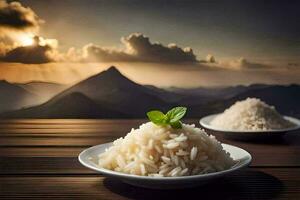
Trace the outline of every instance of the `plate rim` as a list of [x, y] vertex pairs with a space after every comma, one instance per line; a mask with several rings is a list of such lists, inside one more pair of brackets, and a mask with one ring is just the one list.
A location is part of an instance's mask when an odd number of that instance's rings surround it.
[[[203, 117], [199, 120], [199, 124], [203, 127], [210, 130], [227, 133], [244, 133], [248, 134], [255, 133], [266, 133], [264, 134], [270, 133], [268, 134], [272, 133], [276, 134], [277, 133], [289, 132], [294, 131], [300, 129], [300, 120], [297, 118], [289, 116], [283, 115], [284, 118], [289, 121], [295, 124], [295, 126], [290, 128], [281, 129], [273, 130], [230, 130], [218, 128], [209, 124], [206, 123], [206, 122], [208, 118], [212, 118], [212, 119], [221, 114], [223, 113], [217, 113], [215, 114], [211, 114]], [[209, 123], [211, 121], [210, 119]]]
[[246, 167], [249, 166], [252, 161], [252, 155], [247, 151], [246, 150], [236, 146], [228, 144], [222, 143], [220, 144], [227, 146], [237, 148], [245, 153], [247, 158], [244, 162], [239, 165], [235, 166], [235, 165], [231, 168], [224, 170], [216, 172], [214, 172], [206, 174], [193, 175], [189, 176], [171, 177], [156, 177], [144, 176], [129, 174], [114, 171], [103, 168], [101, 168], [91, 165], [87, 163], [83, 160], [83, 156], [89, 151], [91, 151], [105, 145], [112, 145], [112, 142], [108, 142], [110, 143], [105, 143], [93, 146], [86, 149], [79, 153], [78, 158], [79, 162], [84, 166], [95, 171], [104, 175], [106, 175], [123, 179], [125, 178], [132, 179], [158, 181], [174, 181], [191, 180], [205, 178], [216, 177], [221, 176], [237, 171]]

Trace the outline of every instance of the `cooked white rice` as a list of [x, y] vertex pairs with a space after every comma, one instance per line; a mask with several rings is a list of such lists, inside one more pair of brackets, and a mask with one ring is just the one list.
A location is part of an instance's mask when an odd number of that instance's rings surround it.
[[133, 129], [123, 138], [118, 139], [114, 141], [112, 146], [103, 153], [99, 155], [98, 163], [100, 167], [124, 173], [146, 176], [165, 177], [186, 176], [191, 175], [202, 174], [224, 170], [229, 168], [235, 164], [235, 161], [231, 158], [229, 153], [224, 151], [220, 142], [217, 141], [214, 136], [207, 135], [205, 131], [195, 127], [195, 125], [191, 125], [183, 124], [182, 129], [174, 129], [169, 126], [158, 126], [150, 122], [141, 125], [138, 129]]
[[294, 126], [294, 124], [286, 120], [278, 113], [274, 107], [267, 104], [259, 99], [255, 98], [248, 98], [242, 101], [238, 101], [233, 105], [215, 118], [211, 121], [211, 125], [224, 129], [229, 130], [273, 130], [287, 128]]

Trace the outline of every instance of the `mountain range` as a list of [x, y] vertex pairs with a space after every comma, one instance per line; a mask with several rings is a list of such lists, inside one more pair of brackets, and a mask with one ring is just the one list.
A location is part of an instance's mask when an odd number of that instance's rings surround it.
[[34, 100], [38, 98], [35, 94], [15, 84], [12, 84], [4, 80], [0, 80], [0, 112], [2, 112], [6, 111], [20, 108], [24, 106], [30, 106]]
[[40, 104], [50, 99], [54, 96], [59, 92], [63, 91], [67, 86], [62, 84], [43, 82], [31, 82], [22, 84], [18, 83], [10, 83], [4, 80], [0, 80], [0, 113], [2, 112], [14, 110], [36, 105]]
[[[192, 89], [170, 88], [167, 90], [148, 85], [141, 85], [132, 81], [119, 72], [116, 67], [110, 67], [109, 69], [86, 79], [66, 89], [61, 86], [47, 86], [50, 87], [55, 87], [56, 95], [49, 100], [41, 104], [2, 113], [0, 117], [5, 118], [144, 118], [146, 112], [153, 109], [157, 109], [165, 111], [174, 106], [180, 105], [189, 107], [188, 117], [198, 118], [208, 114], [220, 112], [238, 100], [242, 100], [248, 97], [257, 97], [274, 106], [282, 113], [293, 116], [300, 117], [300, 87], [299, 85], [290, 85], [286, 86], [257, 84], [248, 86], [240, 86], [220, 88], [198, 88]], [[37, 95], [32, 91], [24, 90], [25, 87], [17, 86], [25, 92], [29, 99], [33, 98]], [[34, 88], [39, 88], [36, 83]], [[35, 89], [37, 94], [39, 89]]]
[[17, 85], [34, 94], [39, 97], [39, 99], [40, 103], [44, 102], [50, 99], [67, 88], [68, 88], [68, 85], [61, 84], [57, 83], [43, 82], [37, 81], [34, 81], [26, 83], [22, 84], [17, 84]]

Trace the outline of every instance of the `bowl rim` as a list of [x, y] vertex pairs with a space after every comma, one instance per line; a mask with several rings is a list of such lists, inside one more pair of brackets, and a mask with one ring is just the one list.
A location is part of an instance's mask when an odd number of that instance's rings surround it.
[[101, 146], [108, 145], [112, 145], [112, 142], [108, 143], [106, 143], [93, 146], [84, 150], [78, 155], [78, 159], [81, 164], [86, 167], [93, 170], [101, 173], [101, 174], [113, 177], [122, 178], [126, 178], [144, 180], [162, 181], [183, 180], [191, 180], [203, 178], [207, 178], [221, 176], [241, 169], [246, 167], [251, 164], [252, 158], [251, 154], [247, 151], [241, 148], [236, 146], [223, 143], [222, 142], [222, 147], [223, 145], [233, 148], [231, 147], [236, 148], [240, 151], [242, 151], [245, 155], [245, 159], [241, 160], [234, 165], [230, 168], [225, 170], [205, 174], [193, 175], [189, 176], [171, 177], [158, 177], [144, 176], [129, 174], [124, 173], [106, 169], [104, 168], [97, 167], [88, 163], [84, 161], [84, 157], [86, 156], [87, 152], [94, 150], [101, 147]]
[[295, 126], [289, 128], [269, 130], [238, 130], [224, 129], [213, 126], [210, 124], [211, 120], [223, 113], [216, 113], [218, 114], [213, 114], [202, 117], [199, 121], [200, 125], [207, 129], [220, 132], [229, 133], [250, 133], [248, 134], [255, 133], [274, 133], [274, 134], [278, 133], [294, 131], [300, 129], [300, 120], [296, 118], [290, 116], [286, 116], [284, 115], [283, 117], [290, 122], [292, 122]]

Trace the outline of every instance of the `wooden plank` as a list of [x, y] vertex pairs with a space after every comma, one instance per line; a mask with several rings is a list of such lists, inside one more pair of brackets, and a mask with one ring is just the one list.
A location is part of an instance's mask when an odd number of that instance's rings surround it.
[[[255, 166], [300, 166], [299, 149], [281, 147], [280, 149], [278, 146], [277, 150], [271, 146], [272, 147], [261, 148], [257, 148], [247, 145], [239, 145], [251, 152], [253, 159], [252, 165]], [[18, 158], [27, 157], [43, 157], [51, 159], [51, 157], [75, 157], [83, 150], [88, 147], [86, 146], [42, 146], [34, 146], [36, 147], [31, 146], [23, 147], [18, 146], [14, 147], [0, 147], [0, 157], [14, 157]]]
[[34, 134], [30, 133], [12, 134], [1, 134], [0, 139], [4, 138], [29, 138], [40, 137], [38, 138], [52, 137], [66, 138], [71, 137], [84, 138], [103, 137], [109, 137], [113, 136], [122, 137], [125, 135], [118, 132], [109, 132], [99, 133], [98, 131], [92, 132], [87, 132], [81, 133], [73, 131], [69, 133], [38, 133]]
[[97, 136], [104, 135], [116, 135], [123, 136], [131, 130], [129, 129], [123, 129], [115, 130], [107, 128], [105, 130], [102, 126], [101, 128], [82, 129], [76, 128], [77, 129], [72, 128], [64, 129], [10, 129], [0, 130], [0, 137], [7, 137], [12, 136], [12, 137], [25, 135], [28, 136], [32, 137], [42, 135], [40, 136], [50, 134], [55, 136], [56, 134], [67, 135], [82, 135], [86, 136], [91, 135], [99, 135]]
[[[33, 155], [25, 157], [12, 157], [6, 156], [8, 157], [0, 156], [0, 174], [52, 174], [59, 173], [57, 174], [70, 173], [85, 173], [89, 174], [92, 173], [96, 173], [87, 169], [80, 164], [77, 158], [78, 155], [81, 150], [80, 148], [74, 148], [69, 151], [65, 154], [71, 154], [65, 157], [61, 156], [62, 152], [53, 155], [41, 157], [37, 155]], [[270, 156], [270, 154], [263, 153], [257, 154], [253, 154], [253, 161], [250, 166], [255, 168], [260, 167], [300, 167], [299, 156], [298, 154], [293, 154], [288, 152], [279, 156]], [[67, 148], [62, 150], [66, 151]]]
[[[0, 126], [17, 125], [15, 124], [24, 125], [55, 125], [62, 124], [60, 125], [77, 124], [103, 124], [101, 125], [108, 124], [137, 124], [144, 123], [142, 122], [147, 120], [145, 119], [1, 119], [0, 122]], [[196, 119], [190, 119], [186, 121], [190, 121], [196, 122], [200, 120]]]
[[[29, 152], [32, 153], [32, 156], [39, 156], [46, 157], [50, 155], [55, 156], [56, 153], [60, 153], [57, 155], [64, 157], [73, 156], [73, 157], [77, 155], [79, 151], [90, 146], [99, 144], [109, 142], [117, 138], [118, 137], [87, 137], [89, 138], [81, 137], [48, 137], [26, 138], [16, 138], [2, 139], [0, 142], [1, 145], [0, 150], [0, 156], [30, 156]], [[253, 162], [255, 165], [264, 166], [276, 165], [277, 166], [300, 166], [300, 161], [299, 157], [300, 153], [300, 147], [296, 146], [282, 145], [270, 145], [256, 144], [236, 142], [231, 142], [229, 143], [240, 147], [250, 152], [253, 156]], [[79, 150], [72, 152], [73, 147], [79, 149]], [[41, 150], [43, 146], [46, 150]], [[67, 148], [71, 148], [71, 150], [66, 150]], [[58, 151], [63, 148], [62, 152]], [[27, 151], [26, 149], [30, 149]]]
[[[0, 129], [26, 129], [30, 128], [31, 129], [35, 128], [44, 129], [49, 129], [53, 128], [57, 129], [68, 128], [84, 128], [99, 127], [99, 126], [119, 129], [123, 127], [126, 127], [130, 129], [134, 127], [138, 127], [139, 125], [149, 120], [145, 119], [29, 119], [23, 120], [19, 119], [15, 120], [11, 120], [0, 120]], [[199, 126], [199, 119], [188, 119], [183, 121], [187, 123], [193, 123]]]
[[[36, 135], [32, 137], [28, 136], [14, 137], [0, 137], [0, 156], [5, 157], [27, 157], [31, 156], [46, 157], [76, 157], [81, 150], [91, 146], [112, 141], [120, 136], [88, 136], [86, 137], [81, 135], [77, 136], [73, 135], [73, 136], [68, 135], [44, 136]], [[233, 141], [218, 137], [223, 142], [235, 145], [247, 150], [253, 155], [253, 166], [300, 166], [300, 147], [296, 141], [292, 136], [288, 139], [284, 140], [280, 143], [252, 143]]]
[[49, 147], [45, 146], [41, 147], [21, 147], [17, 146], [19, 147], [1, 147], [0, 150], [0, 157], [49, 157], [47, 158], [56, 157], [75, 157], [82, 151], [87, 147], [69, 147], [71, 146], [64, 147], [58, 147], [60, 146]]
[[214, 133], [220, 141], [241, 147], [249, 151], [253, 156], [252, 169], [240, 172], [230, 177], [224, 178], [216, 183], [196, 189], [169, 191], [148, 190], [130, 186], [111, 179], [106, 179], [83, 167], [77, 160], [78, 153], [88, 146], [108, 142], [124, 135], [133, 127], [137, 127], [143, 120], [21, 120], [17, 122], [10, 121], [0, 121], [0, 199], [39, 199], [43, 198], [56, 199], [156, 199], [166, 198], [171, 199], [194, 198], [198, 196], [209, 199], [300, 199], [299, 192], [300, 161], [299, 157], [300, 149], [300, 140], [299, 133], [289, 134], [283, 139], [278, 141], [266, 141], [258, 143], [234, 141], [223, 138], [221, 134]]
[[118, 136], [114, 137], [110, 136], [92, 137], [67, 137], [63, 138], [57, 137], [53, 137], [49, 136], [51, 137], [23, 137], [25, 138], [17, 137], [1, 137], [0, 143], [0, 147], [21, 146], [74, 146], [91, 146], [104, 143], [110, 142], [118, 138]]
[[[99, 124], [41, 124], [43, 125], [37, 124], [7, 124], [3, 125], [3, 123], [0, 127], [0, 131], [4, 131], [8, 129], [71, 129], [69, 128], [76, 129], [96, 129], [100, 128], [109, 129], [113, 129], [118, 130], [124, 127], [130, 129], [133, 127], [137, 127], [138, 124], [131, 124], [133, 123], [126, 124], [122, 127], [111, 124], [113, 123], [105, 124], [101, 124], [103, 123]], [[122, 125], [122, 123], [119, 124]]]
[[[87, 139], [96, 137], [103, 138], [111, 137], [113, 139], [117, 137], [121, 137], [126, 135], [131, 129], [112, 130], [108, 128], [106, 129], [97, 129], [99, 130], [93, 129], [94, 130], [86, 129], [66, 129], [68, 130], [62, 129], [31, 129], [25, 132], [23, 131], [20, 132], [16, 130], [12, 130], [5, 133], [0, 133], [0, 145], [12, 145], [16, 146], [17, 144], [24, 145], [24, 143], [31, 139], [34, 140], [40, 140], [40, 144], [49, 145], [43, 139], [47, 140], [51, 137], [52, 139], [59, 138], [63, 138], [72, 137], [81, 139], [83, 138]], [[266, 146], [283, 147], [287, 148], [292, 147], [296, 147], [294, 146], [300, 147], [300, 133], [297, 132], [292, 134], [288, 134], [280, 140], [275, 141], [273, 140], [267, 140], [260, 142], [250, 142], [252, 141], [247, 142], [231, 140], [224, 138], [223, 134], [217, 133], [210, 133], [217, 137], [217, 139], [225, 143], [234, 144], [238, 144], [254, 146], [258, 147], [266, 145]]]
[[235, 200], [246, 199], [250, 200], [271, 199], [300, 199], [300, 169], [279, 169], [265, 168], [267, 169], [244, 170], [233, 174], [233, 175], [222, 178], [215, 182], [195, 188], [174, 190], [157, 190], [147, 189], [131, 186], [114, 179], [106, 178], [99, 176], [85, 176], [79, 175], [61, 176], [57, 175], [49, 176], [0, 176], [0, 199], [95, 199], [112, 200], [135, 199], [153, 200], [154, 199], [194, 199], [198, 197], [202, 199], [210, 199]]
[[[0, 142], [1, 146], [0, 150], [2, 156], [14, 156], [11, 151], [17, 152], [17, 150], [12, 147], [21, 148], [19, 147], [26, 148], [24, 147], [33, 148], [30, 150], [34, 151], [34, 147], [36, 148], [34, 154], [37, 156], [46, 156], [50, 153], [51, 155], [55, 153], [48, 152], [42, 151], [38, 151], [43, 147], [49, 148], [51, 152], [55, 147], [67, 149], [68, 147], [73, 148], [75, 147], [83, 149], [93, 145], [109, 142], [117, 138], [109, 137], [88, 137], [90, 138], [74, 137], [61, 138], [57, 137], [45, 137], [43, 138], [26, 138], [28, 139], [20, 138], [16, 139], [14, 138], [2, 140]], [[247, 143], [230, 143], [247, 150], [252, 154], [253, 158], [253, 165], [264, 166], [300, 166], [300, 147], [296, 146], [276, 145], [249, 144]], [[67, 151], [66, 156], [77, 156], [78, 151], [73, 152]], [[65, 157], [65, 156], [62, 152], [59, 156]], [[14, 154], [18, 156], [18, 153]]]
[[57, 174], [79, 174], [77, 173], [86, 174], [96, 174], [96, 172], [90, 170], [81, 165], [76, 157], [51, 157], [53, 158], [45, 157], [0, 157], [0, 174]]

